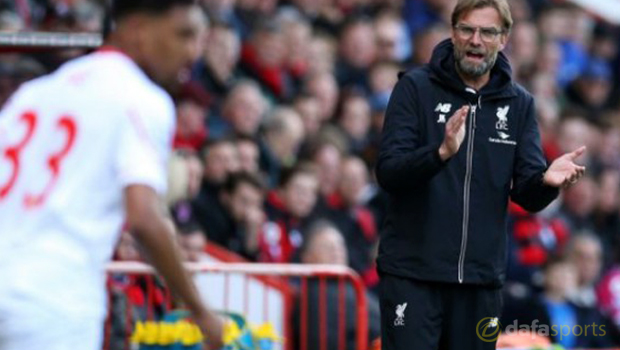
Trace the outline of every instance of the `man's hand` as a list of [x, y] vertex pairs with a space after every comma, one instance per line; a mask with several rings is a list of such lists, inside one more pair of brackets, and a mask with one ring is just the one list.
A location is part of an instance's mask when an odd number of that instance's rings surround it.
[[141, 185], [130, 185], [125, 190], [125, 202], [127, 222], [134, 237], [144, 252], [145, 256], [165, 279], [168, 286], [173, 293], [181, 298], [187, 308], [191, 311], [194, 318], [214, 350], [222, 347], [222, 320], [202, 302], [195, 285], [190, 276], [184, 268], [181, 261], [181, 254], [175, 240], [175, 232], [174, 225], [164, 214], [157, 195], [154, 190], [147, 186]]
[[446, 124], [444, 140], [439, 149], [440, 158], [445, 161], [457, 153], [465, 137], [465, 122], [470, 109], [469, 105], [465, 105], [456, 111], [449, 119]]
[[199, 327], [205, 337], [206, 343], [205, 350], [217, 350], [223, 348], [223, 337], [224, 319], [218, 315], [208, 310], [204, 310], [201, 315], [195, 315], [195, 322]]
[[560, 187], [567, 188], [575, 184], [585, 173], [585, 167], [575, 164], [574, 160], [584, 153], [587, 147], [583, 146], [573, 152], [567, 153], [556, 159], [550, 166], [544, 175], [543, 182], [546, 185], [554, 187]]

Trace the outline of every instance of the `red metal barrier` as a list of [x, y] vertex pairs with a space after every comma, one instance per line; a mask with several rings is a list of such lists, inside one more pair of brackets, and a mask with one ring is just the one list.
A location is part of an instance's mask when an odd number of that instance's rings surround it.
[[[270, 299], [267, 289], [279, 291], [284, 301], [281, 316], [283, 321], [284, 349], [294, 350], [296, 342], [301, 350], [328, 350], [328, 332], [334, 332], [328, 328], [328, 312], [337, 310], [338, 335], [336, 349], [347, 350], [346, 326], [347, 308], [347, 286], [353, 288], [357, 315], [355, 322], [356, 334], [355, 338], [356, 350], [367, 350], [369, 344], [368, 335], [368, 323], [365, 287], [360, 277], [352, 270], [345, 266], [289, 264], [227, 263], [186, 263], [186, 269], [198, 276], [212, 276], [223, 275], [223, 282], [211, 284], [206, 294], [207, 303], [212, 304], [211, 294], [216, 292], [215, 287], [223, 288], [223, 311], [229, 311], [231, 294], [244, 295], [242, 315], [246, 313], [254, 306], [262, 307], [262, 322], [270, 322]], [[169, 309], [171, 304], [167, 291], [157, 291], [153, 276], [154, 270], [148, 265], [136, 262], [114, 262], [109, 264], [107, 271], [108, 275], [138, 281], [145, 277], [147, 282], [140, 285], [146, 297], [147, 318], [154, 318], [153, 305]], [[318, 310], [319, 325], [315, 325], [319, 330], [318, 349], [308, 349], [309, 332], [312, 328], [308, 319], [311, 313]], [[110, 338], [115, 321], [120, 319], [108, 317], [105, 327], [106, 335], [104, 350], [112, 349]], [[299, 310], [299, 332], [295, 333], [293, 327], [293, 304], [297, 299]], [[235, 290], [231, 285], [234, 276], [243, 276], [243, 282]], [[313, 305], [312, 292], [318, 290], [318, 305]], [[329, 300], [328, 287], [332, 292], [337, 290], [337, 297]], [[258, 294], [256, 284], [262, 285], [263, 292]], [[132, 310], [126, 310], [126, 316], [134, 315]], [[131, 326], [132, 320], [126, 320], [127, 326]], [[162, 303], [161, 296], [165, 296]]]

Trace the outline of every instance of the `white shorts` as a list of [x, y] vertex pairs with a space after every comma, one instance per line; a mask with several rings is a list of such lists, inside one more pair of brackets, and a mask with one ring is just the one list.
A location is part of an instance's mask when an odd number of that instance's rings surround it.
[[99, 319], [70, 319], [61, 315], [53, 317], [44, 314], [25, 313], [21, 314], [0, 314], [0, 350], [27, 350], [31, 349], [60, 350], [102, 350], [103, 322]]

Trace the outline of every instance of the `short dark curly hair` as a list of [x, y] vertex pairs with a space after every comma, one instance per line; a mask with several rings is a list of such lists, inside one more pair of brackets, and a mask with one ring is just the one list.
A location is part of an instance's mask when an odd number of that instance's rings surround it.
[[165, 13], [175, 6], [189, 6], [197, 4], [197, 0], [111, 0], [110, 13], [111, 18], [116, 21], [128, 15], [136, 13], [144, 13], [156, 15]]
[[154, 15], [161, 15], [166, 13], [175, 6], [189, 6], [197, 4], [197, 0], [108, 0], [105, 16], [103, 20], [102, 31], [103, 38], [106, 39], [114, 29], [116, 23], [129, 15], [140, 13], [144, 13]]

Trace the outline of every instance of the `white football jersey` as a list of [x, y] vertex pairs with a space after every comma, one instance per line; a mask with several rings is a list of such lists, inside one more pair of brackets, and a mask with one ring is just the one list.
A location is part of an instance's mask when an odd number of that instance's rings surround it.
[[26, 83], [14, 94], [0, 114], [0, 312], [34, 306], [47, 311], [68, 313], [80, 317], [103, 317], [105, 310], [105, 265], [110, 259], [124, 219], [123, 190], [127, 185], [138, 184], [150, 186], [160, 194], [166, 191], [166, 164], [172, 142], [175, 120], [174, 105], [169, 95], [150, 80], [134, 62], [122, 53], [108, 50], [97, 52], [69, 62], [52, 74]]

